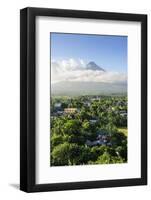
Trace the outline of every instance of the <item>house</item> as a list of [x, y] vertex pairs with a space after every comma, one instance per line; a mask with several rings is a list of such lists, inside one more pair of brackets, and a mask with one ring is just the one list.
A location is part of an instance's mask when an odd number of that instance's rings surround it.
[[77, 112], [77, 108], [65, 108], [64, 111], [65, 114], [73, 114]]
[[127, 117], [127, 112], [125, 111], [121, 111], [119, 112], [122, 117]]
[[85, 106], [90, 107], [91, 103], [88, 101], [87, 101], [83, 103]]
[[62, 104], [60, 103], [55, 103], [54, 106], [56, 108], [61, 108]]
[[127, 117], [127, 113], [120, 113], [120, 116], [125, 117]]
[[102, 99], [101, 98], [97, 96], [98, 97], [91, 98], [91, 101], [94, 101]]
[[65, 113], [62, 111], [58, 110], [57, 113], [57, 115], [63, 115]]
[[98, 132], [98, 136], [97, 136], [96, 140], [92, 141], [88, 140], [87, 139], [85, 144], [89, 146], [93, 146], [102, 145], [111, 146], [112, 145], [111, 142], [111, 138], [108, 133], [103, 131], [104, 130], [102, 130]]
[[116, 106], [123, 106], [123, 103], [120, 101], [119, 100], [116, 104]]
[[91, 124], [95, 124], [98, 120], [94, 119], [90, 119], [89, 121]]
[[89, 141], [91, 140], [86, 140], [86, 143], [84, 143], [88, 146], [93, 146], [102, 145], [106, 145], [106, 141], [101, 140]]
[[62, 103], [55, 103], [54, 105], [54, 109], [52, 111], [53, 115], [57, 115], [55, 116], [63, 114]]
[[94, 117], [93, 117], [88, 121], [92, 124], [94, 124], [98, 122], [98, 118]]

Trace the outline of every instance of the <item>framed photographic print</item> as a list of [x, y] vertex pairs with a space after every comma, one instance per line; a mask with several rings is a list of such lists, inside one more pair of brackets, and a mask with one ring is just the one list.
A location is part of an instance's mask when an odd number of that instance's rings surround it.
[[86, 11], [39, 8], [26, 8], [21, 10], [20, 15], [20, 120], [20, 189], [27, 192], [98, 188], [143, 185], [147, 185], [147, 16], [142, 14], [132, 14]]

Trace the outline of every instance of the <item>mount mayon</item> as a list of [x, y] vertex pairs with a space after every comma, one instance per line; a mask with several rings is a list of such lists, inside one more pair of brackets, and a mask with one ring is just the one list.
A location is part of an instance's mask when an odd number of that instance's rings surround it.
[[105, 72], [105, 70], [96, 64], [96, 63], [92, 61], [90, 62], [86, 65], [86, 69], [91, 70], [97, 71], [96, 70]]
[[[67, 96], [90, 95], [104, 95], [125, 94], [127, 91], [127, 83], [122, 83], [118, 82], [116, 83], [98, 82], [93, 81], [93, 82], [72, 81], [70, 81], [70, 83], [67, 81], [62, 81], [60, 82], [59, 82], [51, 84], [51, 95], [58, 96]], [[91, 61], [86, 66], [85, 70], [100, 71], [103, 73], [107, 73], [106, 70], [97, 65], [95, 62]]]

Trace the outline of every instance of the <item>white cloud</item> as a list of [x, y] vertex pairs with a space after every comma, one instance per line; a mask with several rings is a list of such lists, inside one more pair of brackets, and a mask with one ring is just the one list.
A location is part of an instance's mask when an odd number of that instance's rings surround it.
[[73, 59], [67, 59], [69, 60], [64, 60], [52, 61], [51, 64], [51, 79], [52, 83], [64, 81], [73, 81], [96, 82], [104, 82], [108, 83], [125, 82], [127, 81], [127, 75], [123, 73], [107, 71], [108, 72], [105, 72], [97, 70], [96, 71], [92, 70], [87, 70], [86, 67], [86, 63], [85, 61], [81, 59], [77, 60]]

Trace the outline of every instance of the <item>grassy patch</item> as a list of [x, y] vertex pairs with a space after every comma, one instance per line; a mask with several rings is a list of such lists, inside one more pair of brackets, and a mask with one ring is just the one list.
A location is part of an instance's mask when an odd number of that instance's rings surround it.
[[122, 127], [118, 128], [118, 131], [121, 132], [126, 136], [128, 136], [128, 131], [127, 127]]

